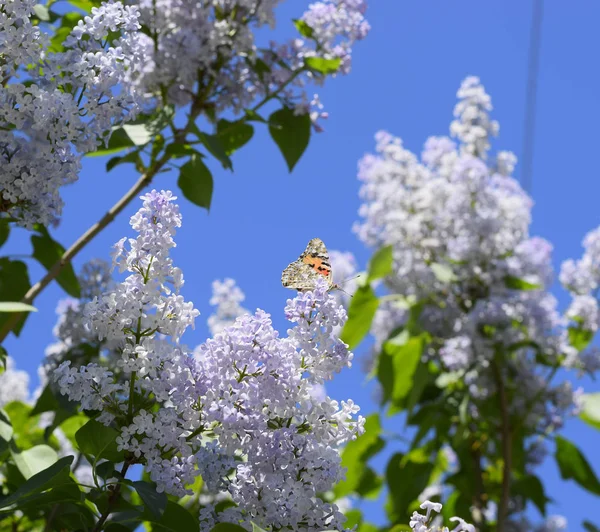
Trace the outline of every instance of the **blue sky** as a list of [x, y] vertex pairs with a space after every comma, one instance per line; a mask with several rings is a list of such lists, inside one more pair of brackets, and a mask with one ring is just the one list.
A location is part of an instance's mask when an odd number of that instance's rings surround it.
[[[522, 150], [531, 2], [521, 0], [452, 2], [372, 0], [368, 15], [373, 31], [355, 50], [353, 72], [328, 84], [319, 93], [330, 115], [323, 134], [313, 135], [310, 147], [291, 176], [267, 132], [259, 127], [252, 142], [234, 156], [235, 174], [212, 165], [216, 185], [210, 214], [181, 199], [184, 226], [178, 234], [174, 258], [186, 277], [184, 293], [202, 311], [197, 328], [184, 338], [191, 347], [206, 339], [211, 280], [233, 276], [246, 293], [246, 306], [270, 311], [283, 334], [287, 327], [283, 315], [285, 300], [293, 294], [280, 286], [280, 271], [302, 251], [309, 238], [320, 236], [331, 249], [351, 250], [363, 266], [370, 255], [351, 231], [359, 206], [356, 161], [374, 147], [373, 134], [383, 128], [403, 138], [406, 146], [417, 153], [428, 136], [448, 133], [457, 87], [466, 75], [479, 75], [494, 103], [493, 117], [500, 122], [500, 135], [494, 147], [514, 151], [520, 158]], [[600, 37], [597, 26], [600, 4], [591, 0], [546, 3], [543, 21], [532, 194], [535, 202], [531, 232], [553, 242], [555, 267], [568, 257], [579, 257], [583, 235], [600, 224], [598, 201], [600, 185], [596, 169], [600, 118], [600, 74], [596, 66]], [[85, 159], [80, 181], [64, 190], [66, 206], [61, 226], [53, 234], [67, 247], [132, 185], [137, 175], [125, 165], [106, 174], [103, 159]], [[5, 345], [20, 367], [30, 372], [35, 386], [35, 372], [47, 344], [51, 342], [57, 300], [65, 295], [53, 284], [36, 301], [39, 312], [31, 316], [20, 339], [11, 338]], [[581, 519], [595, 517], [597, 500], [571, 482], [563, 483], [552, 460], [539, 470], [555, 503], [549, 511], [567, 516], [571, 531], [582, 530]], [[358, 362], [327, 388], [335, 398], [352, 397], [368, 414], [376, 408]], [[74, 260], [77, 268], [92, 257], [107, 258], [112, 244], [129, 233], [128, 219], [140, 205], [135, 202]], [[599, 434], [575, 419], [567, 424], [565, 435], [577, 443], [600, 474]], [[288, 20], [299, 15], [307, 3], [290, 0], [279, 9], [279, 35], [289, 34]], [[14, 231], [8, 246], [11, 253], [29, 253], [28, 237], [24, 231]], [[159, 175], [152, 186], [176, 191], [176, 174]], [[368, 516], [381, 523], [380, 503], [364, 506]], [[41, 277], [42, 270], [29, 260], [32, 283]], [[568, 298], [557, 286], [556, 294], [564, 308]], [[586, 382], [586, 391], [600, 391], [598, 383]]]

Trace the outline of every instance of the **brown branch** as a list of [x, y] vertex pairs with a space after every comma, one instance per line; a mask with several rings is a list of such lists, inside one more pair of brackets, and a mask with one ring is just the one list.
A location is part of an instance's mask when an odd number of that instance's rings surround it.
[[[121, 483], [118, 483], [111, 491], [111, 493], [108, 498], [108, 503], [106, 508], [102, 514], [100, 518], [94, 527], [91, 532], [98, 532], [102, 530], [104, 524], [112, 512], [113, 508], [119, 497], [121, 488]], [[128, 469], [130, 465], [130, 462], [126, 460], [123, 465], [123, 467], [120, 474], [121, 474], [122, 480], [124, 480]]]
[[484, 521], [483, 513], [486, 506], [484, 482], [483, 481], [483, 472], [481, 466], [481, 452], [480, 443], [472, 438], [470, 446], [470, 452], [473, 464], [475, 480], [474, 506], [476, 511], [473, 512], [474, 522], [478, 529], [478, 530], [483, 531]]
[[501, 413], [501, 441], [503, 464], [502, 487], [500, 502], [498, 507], [497, 522], [497, 532], [503, 532], [506, 526], [508, 515], [508, 506], [510, 495], [510, 487], [512, 464], [512, 435], [508, 407], [508, 400], [506, 390], [498, 364], [494, 361], [492, 364], [492, 368], [498, 391], [500, 411]]

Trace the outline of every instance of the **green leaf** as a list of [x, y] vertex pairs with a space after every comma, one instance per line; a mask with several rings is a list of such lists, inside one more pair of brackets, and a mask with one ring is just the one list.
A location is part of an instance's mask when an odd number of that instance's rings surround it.
[[579, 416], [582, 420], [600, 431], [600, 392], [596, 393], [586, 394], [582, 395], [582, 407]]
[[421, 448], [406, 455], [399, 453], [394, 454], [388, 463], [386, 470], [386, 480], [389, 492], [387, 507], [388, 515], [392, 522], [405, 522], [409, 517], [409, 507], [428, 485], [434, 465], [421, 451]]
[[12, 439], [13, 431], [12, 425], [10, 419], [8, 415], [4, 410], [0, 409], [0, 438], [6, 442], [8, 442]]
[[97, 459], [104, 458], [115, 463], [123, 462], [123, 453], [117, 449], [116, 438], [120, 435], [115, 429], [106, 426], [91, 418], [84, 426], [79, 429], [75, 435], [76, 440], [80, 451], [86, 455], [91, 455]]
[[[393, 381], [390, 390], [388, 384], [389, 396], [385, 399], [391, 399], [397, 407], [401, 405], [403, 400], [407, 397], [413, 386], [413, 378], [421, 360], [421, 357], [426, 345], [426, 335], [418, 335], [420, 336], [410, 337], [406, 342], [399, 345], [390, 340], [384, 343], [383, 349], [380, 355], [380, 364], [378, 368], [378, 377], [385, 382], [385, 378], [382, 379], [382, 371], [391, 372]], [[381, 364], [381, 359], [388, 359], [388, 364]]]
[[[26, 265], [20, 261], [12, 261], [7, 258], [0, 258], [0, 301], [18, 301], [23, 298], [30, 287], [29, 278]], [[18, 337], [28, 313], [26, 314], [13, 329], [14, 334]], [[0, 328], [10, 318], [10, 314], [0, 313]]]
[[152, 514], [144, 513], [144, 520], [150, 521], [152, 524], [151, 530], [154, 532], [162, 531], [173, 532], [198, 532], [199, 528], [199, 521], [187, 509], [174, 502], [169, 500], [166, 505], [166, 508], [161, 518], [157, 519], [152, 516]]
[[107, 172], [109, 172], [118, 165], [126, 163], [133, 163], [138, 171], [143, 170], [143, 162], [139, 154], [139, 150], [135, 150], [123, 156], [117, 156], [112, 158], [107, 162], [106, 167]]
[[37, 494], [41, 493], [47, 490], [56, 489], [73, 485], [74, 481], [70, 477], [70, 466], [74, 459], [74, 456], [68, 456], [61, 459], [46, 469], [32, 476], [14, 492], [7, 497], [0, 500], [0, 509], [7, 508], [15, 504], [19, 507], [24, 503], [31, 499]]
[[343, 341], [349, 345], [350, 349], [355, 348], [369, 331], [374, 317], [379, 304], [379, 301], [370, 285], [358, 287], [351, 300], [348, 312], [348, 319], [344, 327], [340, 336]]
[[5, 218], [0, 218], [0, 248], [6, 242], [10, 234], [10, 225], [9, 221]]
[[235, 122], [231, 122], [222, 118], [217, 124], [217, 137], [227, 156], [230, 155], [250, 141], [254, 133], [254, 128], [243, 120], [239, 120]]
[[339, 58], [328, 59], [317, 57], [309, 57], [305, 59], [305, 65], [312, 70], [324, 75], [332, 74], [337, 72], [341, 64], [341, 59]]
[[109, 155], [136, 146], [123, 127], [118, 127], [112, 130], [109, 141], [107, 146], [100, 148], [93, 152], [89, 152], [85, 154], [89, 157], [102, 156]]
[[430, 268], [438, 280], [439, 281], [445, 284], [448, 284], [457, 280], [458, 279], [454, 273], [451, 267], [445, 264], [435, 263], [431, 263]]
[[267, 120], [266, 120], [259, 114], [255, 111], [251, 109], [245, 109], [245, 114], [247, 122], [248, 121], [254, 121], [263, 123], [267, 123]]
[[132, 483], [132, 485], [139, 495], [142, 500], [147, 511], [149, 511], [156, 519], [160, 519], [164, 513], [168, 502], [167, 496], [164, 492], [158, 493], [156, 489], [156, 485], [145, 481], [140, 480]]
[[389, 245], [381, 248], [375, 253], [369, 262], [368, 273], [368, 282], [388, 276], [392, 272], [393, 258], [393, 249], [391, 245]]
[[302, 114], [296, 115], [292, 108], [284, 107], [270, 115], [269, 120], [269, 131], [271, 136], [279, 148], [287, 164], [289, 171], [291, 172], [303, 154], [309, 144], [311, 129], [311, 122], [309, 114]]
[[11, 449], [11, 455], [15, 464], [23, 476], [27, 480], [57, 462], [58, 457], [56, 451], [48, 445], [38, 445], [26, 450], [20, 452], [17, 448]]
[[534, 475], [528, 475], [522, 478], [521, 478], [514, 482], [513, 487], [514, 493], [522, 496], [527, 500], [531, 500], [535, 505], [544, 517], [546, 514], [546, 504], [551, 500], [546, 497], [543, 485], [538, 477]]
[[100, 6], [101, 2], [100, 0], [69, 0], [69, 3], [78, 8], [89, 13], [93, 7], [97, 7]]
[[597, 495], [600, 495], [600, 483], [591, 467], [585, 457], [577, 447], [570, 441], [560, 436], [556, 436], [556, 448], [555, 457], [563, 479], [572, 479], [585, 489]]
[[[211, 532], [247, 532], [247, 530], [241, 526], [230, 523], [217, 523], [211, 530]], [[252, 524], [253, 532], [257, 531], [262, 529], [253, 523]]]
[[505, 284], [507, 288], [517, 290], [528, 291], [541, 289], [543, 287], [539, 284], [535, 284], [513, 276], [505, 276]]
[[131, 141], [135, 146], [144, 146], [150, 142], [154, 136], [152, 131], [147, 128], [145, 124], [126, 124], [121, 127], [125, 132]]
[[[40, 226], [39, 230], [41, 234], [32, 236], [31, 240], [33, 247], [33, 257], [40, 262], [49, 271], [57, 262], [61, 260], [65, 250], [59, 243], [52, 239], [46, 228]], [[69, 262], [63, 268], [57, 276], [56, 280], [61, 287], [71, 296], [77, 298], [81, 296], [81, 290], [80, 285], [71, 263]]]
[[199, 206], [209, 210], [211, 204], [213, 189], [213, 179], [209, 170], [202, 161], [200, 156], [195, 153], [186, 164], [181, 167], [178, 181], [178, 185], [187, 199]]
[[297, 29], [301, 35], [307, 38], [313, 39], [314, 37], [314, 30], [304, 21], [300, 19], [296, 19], [293, 21]]
[[266, 532], [265, 530], [257, 525], [253, 522], [252, 523], [252, 532]]
[[33, 10], [36, 16], [40, 21], [44, 21], [45, 22], [50, 21], [50, 14], [47, 7], [45, 5], [41, 4], [38, 4], [34, 5]]
[[221, 139], [216, 135], [210, 135], [203, 132], [196, 128], [195, 129], [196, 135], [206, 148], [215, 158], [221, 162], [223, 168], [231, 170], [233, 169], [231, 160], [226, 152], [225, 148], [221, 143]]
[[367, 417], [365, 424], [365, 432], [355, 440], [348, 442], [342, 453], [342, 467], [346, 468], [346, 478], [335, 486], [334, 491], [336, 498], [342, 497], [357, 491], [363, 477], [366, 473], [366, 464], [369, 459], [383, 449], [385, 442], [381, 437], [381, 426], [378, 414], [373, 414]]
[[0, 302], [0, 312], [37, 312], [37, 308], [27, 304], [19, 302]]
[[600, 532], [600, 528], [595, 525], [589, 521], [585, 520], [582, 524], [586, 531], [589, 532]]
[[581, 351], [587, 347], [592, 340], [594, 335], [592, 331], [584, 329], [580, 327], [569, 327], [568, 332], [569, 342], [576, 350]]

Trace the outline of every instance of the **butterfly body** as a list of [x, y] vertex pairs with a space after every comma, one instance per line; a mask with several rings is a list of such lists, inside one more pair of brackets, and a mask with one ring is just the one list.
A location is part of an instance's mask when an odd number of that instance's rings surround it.
[[305, 250], [298, 259], [285, 268], [282, 274], [282, 283], [284, 287], [304, 291], [314, 289], [318, 279], [325, 278], [329, 286], [329, 290], [333, 289], [337, 287], [333, 282], [331, 264], [327, 250], [322, 240], [314, 237], [308, 244]]

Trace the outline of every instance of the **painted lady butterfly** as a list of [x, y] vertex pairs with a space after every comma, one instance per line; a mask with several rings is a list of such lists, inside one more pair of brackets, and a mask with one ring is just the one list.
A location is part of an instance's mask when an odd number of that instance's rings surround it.
[[282, 274], [282, 283], [284, 287], [298, 290], [299, 291], [305, 291], [314, 289], [317, 279], [324, 277], [327, 281], [329, 290], [340, 288], [333, 281], [331, 265], [328, 253], [324, 243], [318, 238], [313, 238], [308, 244], [305, 250], [298, 259], [285, 268]]

